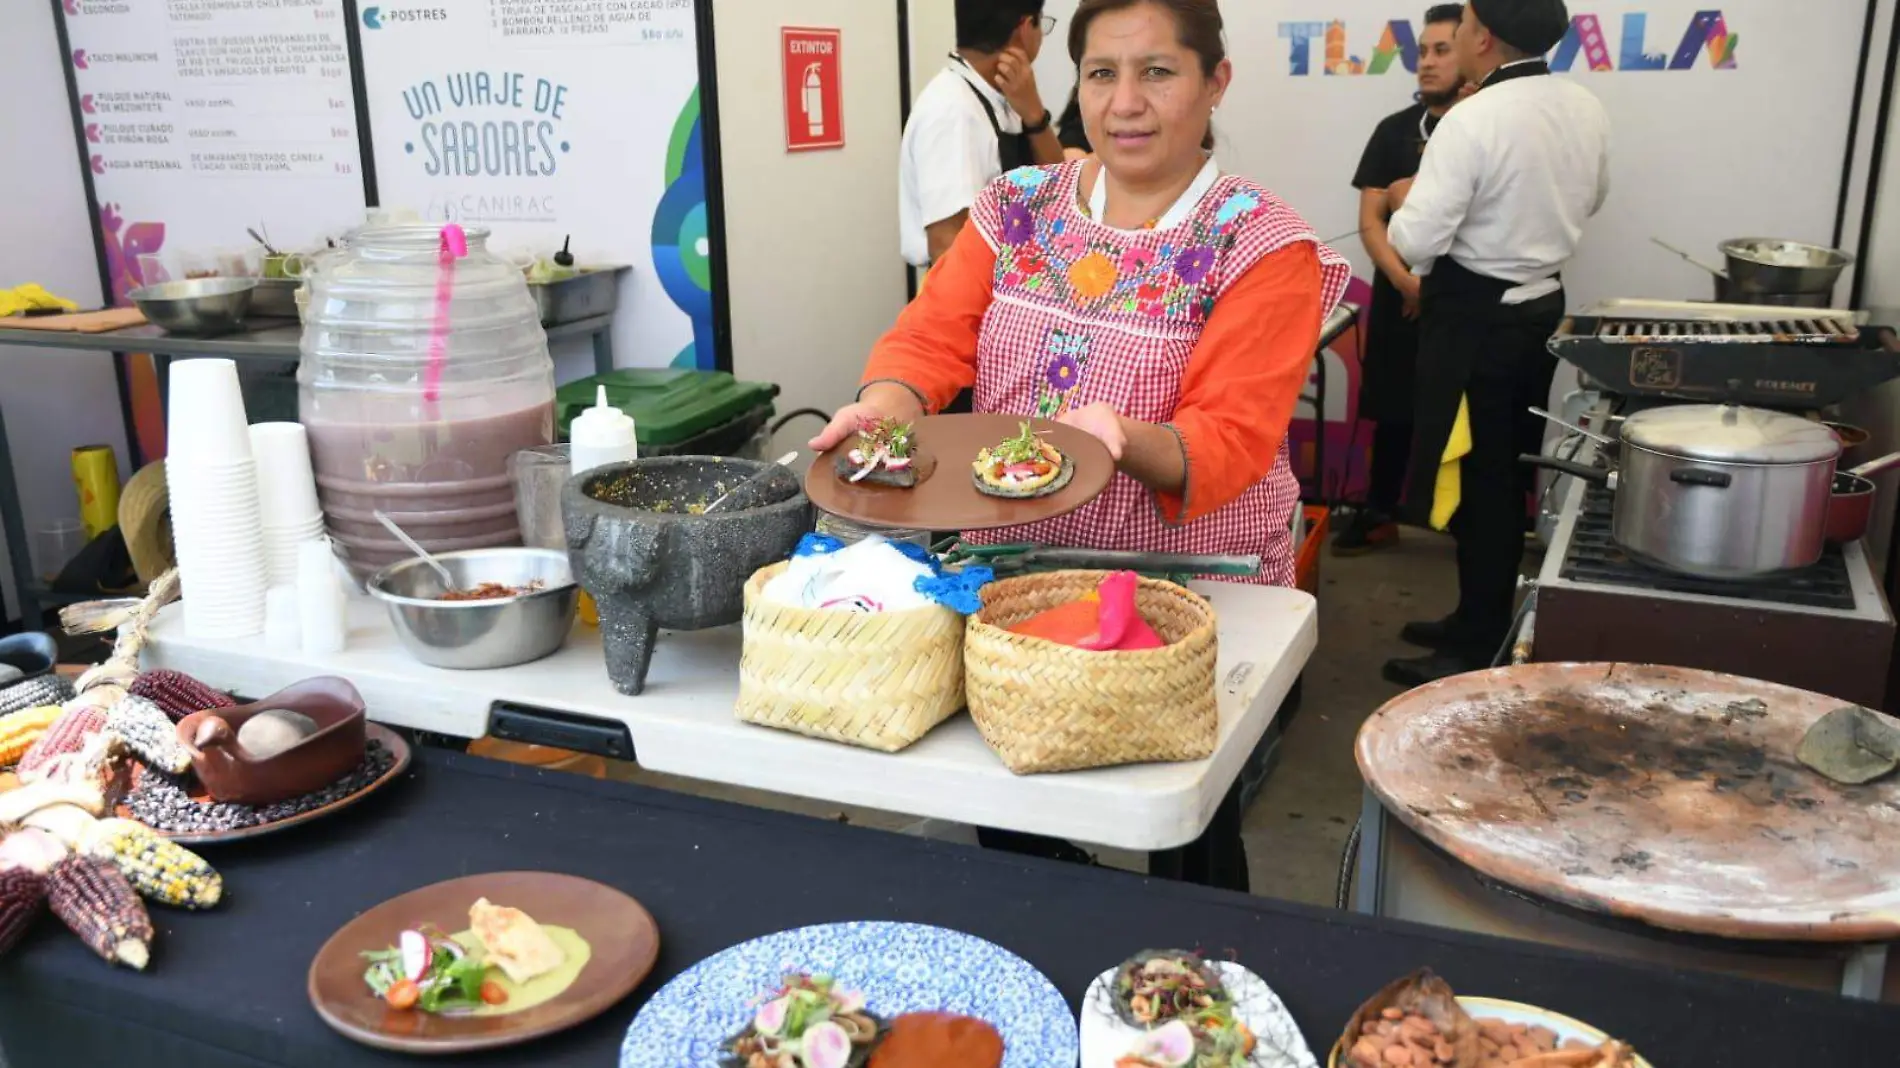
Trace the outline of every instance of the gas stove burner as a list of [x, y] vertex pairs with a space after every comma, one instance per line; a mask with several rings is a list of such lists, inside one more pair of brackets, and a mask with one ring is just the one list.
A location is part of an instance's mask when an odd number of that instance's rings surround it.
[[1587, 485], [1560, 574], [1564, 579], [1608, 586], [1742, 600], [1781, 605], [1849, 611], [1855, 609], [1855, 595], [1844, 554], [1838, 545], [1829, 545], [1820, 561], [1810, 567], [1742, 581], [1707, 579], [1664, 570], [1631, 559], [1615, 542], [1612, 535], [1613, 493], [1606, 488]]
[[1782, 409], [1815, 410], [1900, 376], [1900, 339], [1890, 327], [1866, 325], [1860, 313], [1836, 309], [1796, 310], [1780, 307], [1631, 300], [1605, 301], [1564, 320], [1548, 345], [1551, 352], [1575, 365], [1606, 390], [1624, 395], [1708, 403], [1735, 403]]

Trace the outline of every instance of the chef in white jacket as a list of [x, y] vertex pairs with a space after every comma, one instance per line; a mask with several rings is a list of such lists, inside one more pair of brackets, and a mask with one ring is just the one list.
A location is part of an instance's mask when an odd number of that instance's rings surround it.
[[1423, 278], [1414, 446], [1406, 501], [1414, 519], [1446, 512], [1448, 501], [1433, 507], [1440, 466], [1449, 442], [1470, 440], [1460, 463], [1459, 495], [1448, 525], [1457, 542], [1459, 604], [1445, 619], [1408, 624], [1402, 635], [1432, 655], [1387, 663], [1386, 678], [1410, 686], [1488, 665], [1510, 630], [1533, 474], [1517, 457], [1540, 450], [1543, 426], [1527, 409], [1546, 404], [1556, 364], [1546, 345], [1566, 309], [1560, 272], [1608, 194], [1610, 129], [1607, 113], [1594, 95], [1571, 79], [1554, 77], [1543, 57], [1568, 30], [1569, 16], [1563, 0], [1469, 0], [1453, 41], [1460, 72], [1479, 91], [1446, 115], [1429, 142], [1416, 179], [1392, 185], [1389, 241]]

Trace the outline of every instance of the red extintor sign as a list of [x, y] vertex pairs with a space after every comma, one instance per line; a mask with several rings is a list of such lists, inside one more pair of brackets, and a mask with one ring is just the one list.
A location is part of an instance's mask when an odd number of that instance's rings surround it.
[[782, 31], [782, 56], [786, 113], [787, 150], [792, 152], [842, 148], [844, 144], [841, 81], [841, 30], [785, 27]]

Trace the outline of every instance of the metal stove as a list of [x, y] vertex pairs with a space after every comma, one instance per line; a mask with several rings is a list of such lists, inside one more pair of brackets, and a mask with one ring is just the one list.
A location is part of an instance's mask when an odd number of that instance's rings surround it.
[[[1820, 562], [1808, 568], [1741, 582], [1708, 580], [1651, 567], [1628, 557], [1611, 538], [1611, 493], [1566, 476], [1557, 483], [1556, 523], [1538, 579], [1537, 610], [1529, 647], [1531, 661], [1626, 661], [1704, 668], [1787, 684], [1877, 708], [1883, 705], [1896, 622], [1860, 543], [1830, 547]], [[1606, 396], [1583, 418], [1586, 426], [1615, 435], [1615, 414], [1670, 401]], [[1602, 459], [1600, 448], [1584, 443], [1577, 452], [1580, 460]]]

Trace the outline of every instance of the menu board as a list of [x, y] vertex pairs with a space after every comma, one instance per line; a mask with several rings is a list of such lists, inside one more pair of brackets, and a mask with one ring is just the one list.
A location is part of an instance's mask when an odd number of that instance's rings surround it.
[[624, 265], [614, 334], [617, 363], [714, 367], [710, 269], [694, 0], [438, 0], [432, 4], [365, 7], [361, 44], [380, 206], [490, 231], [490, 248], [521, 260], [550, 257], [568, 240], [580, 266]]
[[362, 221], [365, 200], [360, 147], [350, 73], [343, 0], [61, 0], [82, 125], [115, 302], [143, 281], [144, 257], [159, 256], [170, 274], [216, 271], [229, 256], [257, 248], [245, 230], [254, 228], [282, 250], [308, 249]]

